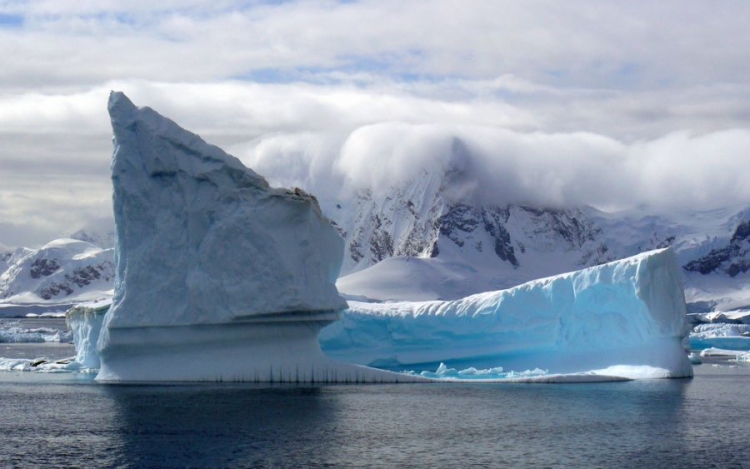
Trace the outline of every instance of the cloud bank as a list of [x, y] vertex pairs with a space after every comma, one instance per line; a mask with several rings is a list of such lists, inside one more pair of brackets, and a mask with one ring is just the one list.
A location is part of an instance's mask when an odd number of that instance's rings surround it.
[[0, 75], [0, 242], [10, 245], [38, 245], [111, 213], [109, 162], [112, 142], [105, 102], [110, 89], [124, 90], [138, 105], [151, 107], [234, 154], [279, 184], [301, 186], [332, 200], [363, 188], [377, 189], [408, 180], [423, 168], [456, 165], [456, 147], [466, 154], [466, 177], [478, 183], [467, 197], [556, 205], [577, 204], [618, 207], [644, 203], [657, 207], [708, 208], [732, 204], [749, 205], [750, 197], [740, 179], [747, 171], [750, 113], [749, 4], [733, 1], [669, 0], [652, 4], [611, 1], [454, 1], [450, 0], [272, 1], [191, 0], [133, 1], [16, 0], [0, 3], [0, 50], [8, 58]]
[[740, 206], [750, 201], [750, 186], [745, 182], [750, 167], [750, 130], [730, 130], [698, 135], [682, 132], [673, 133], [657, 139], [626, 144], [611, 138], [589, 133], [525, 133], [480, 126], [416, 125], [399, 122], [387, 122], [360, 127], [344, 136], [318, 134], [286, 135], [258, 139], [253, 147], [245, 150], [243, 159], [249, 165], [279, 184], [300, 186], [331, 199], [346, 199], [361, 190], [384, 191], [391, 187], [405, 184], [427, 171], [440, 174], [450, 169], [460, 168], [464, 182], [473, 183], [469, 191], [459, 195], [467, 201], [498, 204], [519, 203], [564, 207], [590, 205], [605, 209], [621, 209], [645, 204], [662, 211], [678, 208], [705, 210], [728, 206]]

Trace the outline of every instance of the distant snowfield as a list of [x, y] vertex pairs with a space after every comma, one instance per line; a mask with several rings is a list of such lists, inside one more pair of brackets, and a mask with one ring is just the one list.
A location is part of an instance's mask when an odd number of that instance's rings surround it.
[[76, 239], [57, 239], [38, 249], [19, 248], [1, 255], [4, 268], [0, 276], [0, 317], [15, 317], [60, 316], [73, 306], [81, 303], [111, 298], [113, 293], [114, 271], [114, 252], [112, 248], [107, 249]]

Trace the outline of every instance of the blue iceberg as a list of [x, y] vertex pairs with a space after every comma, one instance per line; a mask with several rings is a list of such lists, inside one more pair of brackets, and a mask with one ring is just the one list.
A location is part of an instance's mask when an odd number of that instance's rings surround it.
[[[410, 371], [429, 377], [447, 377], [468, 379], [518, 377], [516, 373], [543, 370], [545, 374], [589, 374], [627, 378], [692, 377], [692, 368], [683, 344], [689, 330], [686, 319], [684, 295], [680, 268], [672, 251], [667, 249], [648, 252], [626, 259], [582, 270], [533, 281], [507, 290], [483, 293], [452, 301], [374, 303], [350, 302], [341, 320], [325, 328], [320, 335], [321, 348], [330, 356], [339, 360], [393, 370]], [[465, 372], [445, 373], [451, 369]]]

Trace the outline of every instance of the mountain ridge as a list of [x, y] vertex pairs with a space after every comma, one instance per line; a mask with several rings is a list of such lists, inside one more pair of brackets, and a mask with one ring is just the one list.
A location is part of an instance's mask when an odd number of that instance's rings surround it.
[[[488, 203], [473, 197], [474, 182], [470, 173], [471, 165], [460, 145], [454, 145], [455, 158], [447, 158], [444, 166], [422, 170], [415, 179], [388, 187], [361, 191], [351, 198], [328, 201], [322, 207], [346, 243], [338, 288], [346, 297], [378, 300], [401, 299], [451, 299], [485, 291], [507, 288], [535, 279], [605, 263], [655, 249], [672, 247], [685, 274], [686, 293], [690, 303], [711, 305], [713, 309], [750, 307], [750, 295], [729, 299], [722, 297], [750, 289], [750, 207], [709, 210], [680, 210], [665, 214], [646, 206], [608, 213], [589, 206], [573, 208], [548, 207], [527, 203]], [[113, 239], [107, 228], [96, 231], [82, 230], [74, 234], [92, 249], [101, 249], [99, 264], [79, 267], [52, 255], [33, 254], [36, 250], [22, 248], [0, 254], [0, 302], [29, 301], [36, 297], [40, 303], [75, 298], [90, 287], [84, 282], [100, 282], [103, 290], [112, 289], [113, 249], [104, 249]], [[26, 289], [9, 290], [10, 271], [20, 258], [38, 259], [25, 265]], [[52, 277], [67, 280], [53, 282]]]

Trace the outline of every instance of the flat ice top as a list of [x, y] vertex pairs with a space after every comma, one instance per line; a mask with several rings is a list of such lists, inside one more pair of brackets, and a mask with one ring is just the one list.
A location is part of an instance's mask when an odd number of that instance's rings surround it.
[[440, 362], [458, 370], [491, 370], [495, 368], [518, 371], [539, 369], [562, 374], [589, 372], [599, 375], [627, 377], [690, 377], [692, 373], [682, 342], [687, 333], [684, 296], [681, 283], [681, 270], [671, 250], [657, 250], [599, 266], [534, 281], [506, 290], [482, 293], [451, 301], [366, 303], [351, 301], [340, 322], [332, 324], [322, 331], [320, 340], [323, 350], [336, 359], [385, 368], [433, 373]]

